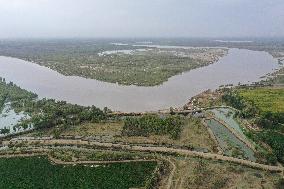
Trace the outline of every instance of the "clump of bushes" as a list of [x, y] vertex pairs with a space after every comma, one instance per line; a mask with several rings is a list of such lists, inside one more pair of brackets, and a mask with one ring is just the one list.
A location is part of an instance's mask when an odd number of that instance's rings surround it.
[[129, 117], [125, 119], [123, 130], [122, 134], [128, 136], [148, 136], [153, 134], [156, 135], [168, 135], [173, 139], [177, 139], [179, 138], [184, 124], [184, 120], [182, 117], [178, 116], [174, 116], [160, 117], [157, 115], [143, 115], [145, 116], [137, 117]]
[[258, 109], [252, 101], [247, 101], [242, 97], [235, 91], [226, 91], [222, 97], [222, 100], [228, 105], [240, 110], [240, 112], [238, 112], [239, 116], [243, 117], [244, 118], [249, 118], [253, 117], [257, 114], [259, 114], [259, 110]]
[[276, 157], [279, 162], [283, 163], [284, 161], [284, 138], [283, 134], [277, 133], [279, 132], [269, 131], [263, 131], [258, 133], [257, 133], [255, 138], [259, 141], [263, 141], [269, 145], [272, 149], [273, 153]]

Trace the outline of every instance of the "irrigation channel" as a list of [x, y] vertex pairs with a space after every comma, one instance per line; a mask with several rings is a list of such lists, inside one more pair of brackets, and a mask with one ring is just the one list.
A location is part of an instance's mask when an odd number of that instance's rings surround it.
[[240, 158], [247, 159], [251, 161], [256, 161], [254, 154], [254, 147], [244, 134], [242, 129], [239, 123], [234, 119], [235, 111], [232, 109], [227, 107], [223, 107], [206, 110], [213, 115], [209, 118], [205, 118], [204, 123], [211, 131], [209, 132], [214, 135], [213, 137], [218, 144], [221, 149], [222, 153], [227, 156], [232, 156]]

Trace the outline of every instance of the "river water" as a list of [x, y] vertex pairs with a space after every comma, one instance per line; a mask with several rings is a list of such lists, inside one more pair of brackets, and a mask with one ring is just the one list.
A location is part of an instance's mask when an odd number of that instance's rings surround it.
[[65, 76], [48, 68], [40, 66], [36, 64], [14, 58], [0, 56], [0, 77], [4, 77], [7, 81], [11, 81], [25, 89], [32, 91], [38, 94], [40, 98], [46, 97], [60, 100], [64, 100], [71, 103], [83, 105], [94, 105], [101, 108], [106, 106], [113, 110], [129, 112], [160, 110], [171, 107], [179, 107], [186, 103], [188, 99], [207, 89], [217, 89], [220, 85], [229, 84], [248, 83], [259, 81], [260, 77], [272, 72], [278, 68], [278, 62], [272, 56], [265, 52], [245, 50], [243, 49], [230, 49], [228, 55], [222, 58], [218, 62], [208, 66], [192, 70], [176, 76], [172, 77], [166, 82], [161, 85], [152, 87], [125, 86], [74, 76]]

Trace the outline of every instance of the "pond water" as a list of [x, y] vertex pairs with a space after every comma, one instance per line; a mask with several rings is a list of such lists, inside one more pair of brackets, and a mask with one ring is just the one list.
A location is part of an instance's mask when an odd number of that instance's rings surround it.
[[206, 124], [209, 126], [216, 138], [219, 144], [225, 155], [232, 156], [236, 156], [242, 158], [248, 159], [252, 161], [256, 161], [253, 150], [249, 148], [246, 144], [241, 141], [224, 126], [217, 121], [213, 119], [209, 119], [211, 120], [205, 120]]
[[[0, 115], [0, 129], [6, 128], [10, 129], [10, 134], [13, 133], [20, 132], [24, 130], [22, 128], [16, 129], [14, 132], [13, 127], [19, 123], [23, 120], [25, 119], [29, 119], [30, 117], [26, 114], [22, 113], [24, 112], [17, 113], [11, 108], [10, 103], [6, 103]], [[0, 136], [2, 136], [1, 133]]]
[[11, 81], [25, 89], [35, 92], [41, 97], [53, 98], [59, 100], [64, 100], [71, 103], [83, 105], [94, 105], [101, 108], [108, 107], [113, 110], [131, 112], [159, 110], [171, 107], [181, 107], [192, 97], [208, 89], [215, 89], [222, 85], [228, 84], [249, 83], [259, 81], [260, 77], [272, 72], [278, 67], [278, 62], [272, 56], [265, 52], [236, 49], [230, 49], [228, 55], [222, 58], [218, 62], [208, 66], [192, 70], [176, 76], [172, 77], [161, 85], [152, 87], [126, 86], [73, 76], [65, 76], [48, 68], [29, 62], [14, 58], [0, 56], [0, 77], [4, 77], [7, 81]]
[[211, 110], [210, 111], [215, 114], [214, 115], [216, 118], [225, 122], [227, 126], [231, 127], [233, 129], [239, 133], [240, 137], [241, 137], [245, 140], [247, 140], [247, 139], [242, 130], [238, 122], [234, 119], [235, 111], [229, 108], [216, 108]]

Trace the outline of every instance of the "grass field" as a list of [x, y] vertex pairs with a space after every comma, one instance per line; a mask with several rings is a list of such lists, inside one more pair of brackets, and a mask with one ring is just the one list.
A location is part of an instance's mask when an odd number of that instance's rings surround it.
[[239, 188], [248, 189], [246, 188], [261, 189], [263, 188], [268, 189], [272, 189], [284, 187], [281, 184], [281, 176], [280, 174], [257, 170], [238, 165], [230, 164], [232, 163], [214, 161], [195, 158], [181, 158], [179, 159], [172, 159], [176, 166], [176, 172], [173, 179], [174, 181], [173, 188], [180, 189], [189, 189], [193, 188], [208, 189], [234, 189]]
[[[263, 129], [258, 132], [254, 132], [253, 139], [259, 144], [265, 148], [269, 153], [273, 153], [267, 159], [270, 163], [275, 164], [277, 159], [278, 161], [283, 163], [284, 161], [283, 157], [284, 153], [283, 147], [284, 135], [284, 88], [269, 88], [242, 89], [238, 90], [239, 94], [244, 100], [248, 102], [252, 102], [258, 109], [260, 114], [254, 123], [261, 127]], [[267, 144], [267, 145], [263, 146], [263, 142]], [[268, 144], [270, 148], [266, 148]]]
[[[216, 147], [215, 142], [211, 139], [209, 134], [205, 126], [201, 123], [199, 119], [196, 118], [186, 119], [186, 120], [180, 135], [180, 138], [176, 139], [171, 139], [170, 136], [164, 135], [151, 135], [147, 137], [139, 136], [122, 136], [123, 125], [123, 121], [114, 122], [98, 123], [87, 123], [72, 127], [67, 129], [62, 132], [62, 135], [83, 136], [97, 136], [102, 140], [122, 142], [135, 143], [161, 144], [170, 144], [182, 146], [190, 146], [196, 148], [203, 148], [209, 151], [214, 151]], [[48, 131], [50, 132], [45, 132], [46, 135], [52, 135], [52, 131]]]
[[122, 130], [123, 124], [123, 122], [121, 121], [116, 121], [118, 122], [114, 122], [96, 123], [84, 123], [78, 126], [74, 126], [63, 131], [62, 134], [65, 135], [70, 135], [87, 136], [102, 135], [106, 135], [111, 136], [120, 135]]
[[58, 188], [80, 188], [112, 189], [114, 188], [119, 189], [143, 187], [146, 180], [154, 170], [156, 166], [156, 162], [141, 162], [123, 163], [109, 164], [91, 167], [91, 166], [78, 165], [74, 166], [52, 165], [46, 157], [41, 156], [37, 157], [22, 158], [20, 157], [7, 159], [2, 157], [0, 160], [0, 188], [6, 189], [27, 188], [48, 188], [53, 189]]
[[149, 137], [145, 137], [139, 136], [128, 137], [124, 136], [118, 137], [115, 139], [123, 142], [138, 143], [160, 144], [171, 144], [175, 145], [182, 146], [207, 149], [208, 151], [212, 152], [216, 150], [216, 146], [215, 142], [211, 139], [209, 134], [205, 126], [201, 123], [199, 119], [197, 119], [191, 118], [193, 119], [186, 120], [186, 122], [181, 133], [180, 138], [175, 140], [170, 138], [169, 136], [150, 135]]
[[[190, 118], [192, 119], [187, 119], [180, 134], [180, 138], [175, 140], [166, 135], [151, 135], [147, 137], [139, 136], [132, 136], [130, 137], [126, 136], [122, 136], [123, 125], [123, 121], [112, 122], [98, 123], [84, 123], [77, 126], [73, 126], [62, 131], [61, 135], [82, 136], [96, 136], [100, 140], [111, 142], [115, 141], [118, 142], [136, 143], [151, 144], [170, 144], [182, 146], [190, 146], [196, 148], [202, 148], [212, 152], [216, 150], [216, 146], [215, 142], [211, 139], [209, 134], [206, 128], [199, 119], [195, 118]], [[53, 135], [53, 129], [50, 129], [42, 131], [36, 131], [24, 136], [48, 136]]]
[[280, 112], [284, 112], [284, 88], [258, 88], [254, 89], [243, 89], [239, 90], [239, 94], [246, 100], [253, 102], [262, 112], [271, 112], [275, 113]]

